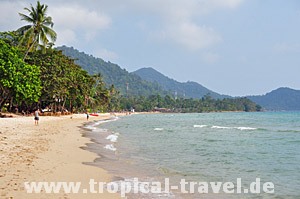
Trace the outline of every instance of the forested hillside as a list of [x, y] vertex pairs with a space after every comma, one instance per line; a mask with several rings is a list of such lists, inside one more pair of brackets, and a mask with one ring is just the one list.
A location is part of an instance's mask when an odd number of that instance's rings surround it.
[[296, 90], [288, 88], [279, 88], [270, 92], [265, 95], [257, 96], [248, 96], [248, 98], [255, 102], [259, 104], [267, 110], [283, 111], [293, 111], [300, 110], [300, 90]]
[[168, 77], [164, 75], [152, 68], [142, 68], [132, 73], [139, 75], [137, 76], [139, 76], [143, 79], [150, 82], [157, 83], [162, 86], [165, 90], [175, 93], [176, 92], [178, 96], [184, 96], [188, 98], [199, 98], [197, 99], [204, 97], [205, 95], [209, 95], [213, 98], [218, 99], [227, 98], [231, 96], [221, 95], [208, 89], [196, 82], [189, 81], [187, 82], [182, 83]]
[[161, 86], [156, 83], [152, 83], [144, 80], [137, 75], [130, 73], [116, 64], [109, 62], [107, 62], [100, 58], [96, 58], [91, 55], [88, 55], [75, 49], [71, 47], [62, 46], [57, 48], [57, 49], [62, 51], [65, 55], [75, 59], [75, 63], [79, 65], [90, 74], [96, 74], [100, 73], [101, 74], [106, 85], [114, 85], [116, 89], [120, 91], [124, 95], [143, 95], [148, 96], [152, 94], [159, 94], [164, 95], [168, 93], [163, 90]]

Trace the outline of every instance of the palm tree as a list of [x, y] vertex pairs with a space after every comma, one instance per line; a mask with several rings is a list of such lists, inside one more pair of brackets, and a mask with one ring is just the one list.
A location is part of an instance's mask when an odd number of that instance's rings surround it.
[[[28, 53], [34, 50], [41, 49], [42, 47], [43, 51], [51, 41], [55, 43], [57, 35], [56, 33], [52, 28], [54, 24], [51, 17], [47, 16], [47, 12], [48, 6], [40, 3], [41, 2], [37, 1], [37, 4], [35, 9], [32, 5], [32, 3], [30, 8], [23, 8], [30, 13], [27, 15], [20, 13], [18, 14], [21, 16], [21, 20], [23, 20], [30, 23], [29, 25], [26, 25], [18, 29], [18, 30], [23, 36], [20, 43], [21, 45], [25, 44], [26, 50], [24, 58], [25, 59]], [[50, 37], [50, 41], [49, 41], [48, 37]]]

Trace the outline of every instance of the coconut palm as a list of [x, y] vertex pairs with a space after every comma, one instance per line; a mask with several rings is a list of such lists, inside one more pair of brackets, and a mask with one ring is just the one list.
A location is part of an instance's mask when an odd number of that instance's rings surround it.
[[21, 16], [21, 20], [31, 23], [29, 25], [25, 25], [17, 30], [23, 35], [22, 39], [20, 43], [21, 45], [25, 45], [26, 49], [24, 60], [29, 52], [39, 49], [46, 49], [47, 45], [51, 42], [55, 42], [57, 36], [55, 31], [52, 29], [54, 24], [53, 24], [51, 16], [47, 16], [47, 12], [48, 6], [40, 3], [38, 0], [37, 3], [36, 7], [32, 7], [32, 3], [30, 8], [23, 8], [30, 13], [28, 15], [20, 13], [18, 14]]

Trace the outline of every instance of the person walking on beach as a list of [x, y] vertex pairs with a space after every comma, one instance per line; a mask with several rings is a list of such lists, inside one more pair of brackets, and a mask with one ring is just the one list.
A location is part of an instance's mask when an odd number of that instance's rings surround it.
[[37, 110], [34, 112], [34, 115], [35, 125], [38, 125], [39, 119], [39, 109], [35, 109]]
[[89, 113], [87, 111], [86, 116], [87, 114], [87, 120], [89, 120]]

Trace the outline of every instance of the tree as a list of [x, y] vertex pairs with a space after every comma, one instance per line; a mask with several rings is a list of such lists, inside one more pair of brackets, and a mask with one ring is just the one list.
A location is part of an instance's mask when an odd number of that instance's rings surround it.
[[[18, 29], [18, 33], [19, 31], [23, 36], [23, 37], [20, 44], [25, 46], [26, 49], [24, 59], [23, 58], [24, 61], [28, 53], [32, 51], [40, 48], [44, 49], [49, 45], [50, 41], [55, 42], [57, 37], [56, 33], [52, 28], [54, 24], [51, 17], [47, 16], [47, 12], [48, 6], [40, 3], [41, 2], [37, 1], [37, 4], [35, 9], [31, 4], [31, 8], [24, 8], [25, 10], [29, 12], [29, 14], [28, 15], [21, 13], [18, 14], [21, 16], [21, 20], [23, 20], [31, 24], [27, 25], [26, 25]], [[49, 36], [50, 40], [48, 38]]]
[[41, 92], [40, 79], [39, 80], [40, 70], [38, 66], [26, 64], [20, 57], [20, 54], [16, 48], [11, 46], [2, 40], [0, 40], [0, 111], [6, 102], [11, 107], [14, 101], [16, 104], [37, 102], [39, 98]]

